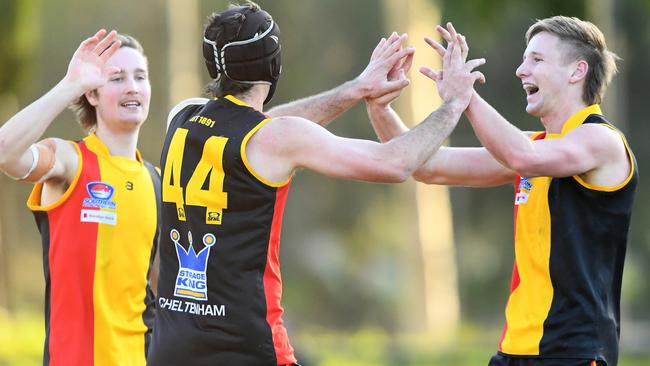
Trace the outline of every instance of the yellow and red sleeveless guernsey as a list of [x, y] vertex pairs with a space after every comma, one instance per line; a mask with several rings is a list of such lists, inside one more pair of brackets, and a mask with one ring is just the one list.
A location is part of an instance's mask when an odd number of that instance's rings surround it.
[[[622, 275], [632, 206], [638, 178], [636, 160], [621, 133], [630, 161], [631, 171], [626, 180], [615, 186], [595, 186], [584, 181], [578, 176], [562, 178], [541, 177], [531, 178], [519, 177], [516, 185], [515, 206], [515, 261], [510, 295], [506, 308], [506, 323], [499, 346], [499, 352], [507, 356], [545, 358], [569, 358], [605, 361], [609, 365], [616, 365], [618, 357], [620, 298]], [[566, 121], [560, 134], [537, 133], [532, 139], [560, 138], [582, 123], [596, 123], [614, 129], [602, 116], [598, 105], [592, 105], [578, 112]]]
[[33, 212], [42, 237], [44, 268], [46, 284], [45, 316], [46, 320], [46, 340], [44, 350], [44, 365], [61, 366], [116, 365], [146, 365], [146, 348], [153, 321], [154, 299], [148, 284], [148, 272], [156, 248], [157, 232], [157, 207], [156, 192], [160, 181], [151, 165], [143, 161], [137, 152], [138, 161], [123, 157], [111, 156], [108, 149], [93, 133], [75, 145], [79, 156], [79, 168], [71, 185], [59, 200], [46, 206], [41, 205], [42, 183], [35, 186], [28, 200], [28, 206]]
[[172, 365], [196, 366], [219, 365], [271, 366], [290, 364], [296, 362], [281, 316], [283, 312], [281, 305], [282, 285], [279, 262], [280, 228], [290, 182], [269, 182], [254, 171], [247, 160], [246, 145], [252, 135], [269, 120], [265, 115], [232, 96], [217, 99], [189, 100], [171, 119], [161, 158], [163, 194], [160, 252], [161, 264], [158, 286], [157, 313], [148, 360], [149, 366]]

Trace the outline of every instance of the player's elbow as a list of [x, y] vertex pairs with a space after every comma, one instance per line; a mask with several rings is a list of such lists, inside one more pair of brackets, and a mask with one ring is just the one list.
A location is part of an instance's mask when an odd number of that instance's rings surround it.
[[381, 181], [385, 183], [403, 183], [411, 176], [411, 172], [407, 168], [403, 167], [399, 167], [390, 167], [384, 170], [382, 173]]
[[453, 185], [453, 179], [446, 174], [443, 170], [424, 166], [414, 172], [412, 176], [418, 182], [426, 184], [435, 185]]
[[385, 162], [383, 171], [383, 175], [382, 180], [386, 183], [402, 183], [406, 181], [412, 174], [414, 169], [406, 162], [400, 159], [393, 161]]
[[437, 176], [428, 171], [426, 171], [422, 169], [418, 169], [418, 170], [414, 172], [413, 177], [417, 182], [428, 184], [436, 184], [435, 179]]
[[515, 172], [520, 176], [525, 177], [531, 177], [537, 175], [537, 169], [538, 165], [536, 159], [530, 156], [511, 156], [506, 162], [506, 166]]
[[392, 177], [392, 179], [390, 183], [402, 183], [408, 180], [411, 175], [411, 172], [406, 170], [401, 170], [403, 171], [396, 172]]

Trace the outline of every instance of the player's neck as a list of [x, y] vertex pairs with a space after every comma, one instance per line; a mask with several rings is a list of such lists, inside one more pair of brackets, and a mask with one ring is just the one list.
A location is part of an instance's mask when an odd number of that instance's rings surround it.
[[252, 88], [243, 93], [234, 95], [238, 99], [246, 103], [262, 113], [263, 110], [263, 105], [269, 91], [269, 85], [265, 84], [254, 84]]
[[559, 106], [540, 118], [543, 125], [544, 125], [546, 132], [557, 134], [561, 133], [563, 127], [566, 121], [577, 112], [587, 107], [585, 103], [580, 100], [572, 102], [568, 101], [561, 106]]
[[102, 128], [99, 124], [97, 130], [95, 133], [100, 140], [106, 145], [110, 152], [111, 156], [122, 156], [136, 160], [136, 151], [139, 132], [139, 127], [131, 131], [113, 131], [107, 128]]

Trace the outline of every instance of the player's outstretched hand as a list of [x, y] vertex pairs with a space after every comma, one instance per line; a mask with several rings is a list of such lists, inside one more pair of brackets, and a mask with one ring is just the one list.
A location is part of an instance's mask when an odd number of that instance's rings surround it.
[[83, 41], [73, 55], [68, 67], [66, 75], [64, 79], [73, 86], [77, 88], [80, 95], [88, 91], [98, 88], [106, 83], [110, 74], [120, 70], [116, 67], [105, 67], [107, 61], [121, 46], [120, 41], [116, 40], [117, 36], [117, 32], [113, 30], [107, 34], [105, 29], [101, 29], [93, 36]]
[[412, 56], [415, 50], [413, 47], [404, 47], [404, 43], [408, 38], [406, 34], [400, 35], [393, 33], [390, 37], [381, 39], [372, 53], [369, 63], [360, 75], [355, 79], [365, 99], [373, 99], [401, 90], [409, 84], [409, 80], [405, 78], [405, 73], [410, 67]]
[[482, 83], [485, 82], [485, 76], [479, 71], [475, 71], [474, 69], [484, 64], [486, 59], [474, 59], [469, 61], [465, 61], [468, 49], [467, 44], [463, 36], [454, 31], [450, 23], [448, 24], [453, 31], [454, 39], [449, 31], [449, 40], [446, 48], [428, 37], [424, 39], [431, 47], [443, 57], [443, 65], [442, 70], [436, 71], [426, 66], [420, 67], [420, 72], [433, 80], [436, 84], [441, 98], [448, 103], [459, 103], [465, 109], [469, 103], [473, 92], [473, 85], [477, 80]]

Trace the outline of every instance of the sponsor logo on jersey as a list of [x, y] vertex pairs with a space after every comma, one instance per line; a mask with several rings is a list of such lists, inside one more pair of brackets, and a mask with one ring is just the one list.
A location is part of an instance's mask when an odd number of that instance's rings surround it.
[[89, 197], [84, 199], [82, 203], [83, 207], [99, 208], [116, 209], [116, 202], [113, 200], [111, 200], [115, 191], [114, 187], [107, 183], [101, 182], [91, 182], [86, 185], [86, 187]]
[[202, 241], [205, 247], [197, 254], [193, 246], [192, 233], [188, 231], [188, 237], [189, 247], [187, 251], [180, 243], [180, 233], [175, 229], [170, 230], [170, 236], [175, 245], [178, 260], [179, 264], [179, 268], [175, 284], [174, 295], [180, 297], [188, 298], [198, 300], [207, 301], [207, 276], [206, 272], [207, 264], [211, 247], [216, 243], [216, 239], [215, 235], [208, 233], [203, 236]]
[[527, 201], [529, 197], [530, 191], [531, 191], [533, 187], [532, 183], [530, 183], [529, 179], [521, 176], [518, 191], [515, 197], [515, 201], [514, 204], [516, 205], [525, 204]]
[[99, 223], [103, 224], [116, 225], [116, 218], [117, 216], [115, 212], [110, 212], [98, 210], [82, 209], [81, 212], [80, 222], [88, 222]]

